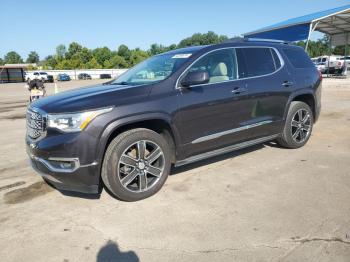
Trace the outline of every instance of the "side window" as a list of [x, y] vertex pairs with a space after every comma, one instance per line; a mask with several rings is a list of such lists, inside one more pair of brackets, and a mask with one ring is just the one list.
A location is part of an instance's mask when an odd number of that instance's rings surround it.
[[[287, 49], [283, 49], [283, 51], [287, 57], [288, 59], [295, 68], [314, 68], [314, 66], [312, 62], [304, 50], [300, 48], [289, 48]], [[323, 59], [322, 58], [322, 62], [324, 62], [327, 60], [323, 61]]]
[[273, 49], [269, 48], [262, 48], [248, 47], [246, 48], [237, 48], [237, 56], [239, 71], [239, 77], [242, 78], [258, 76], [264, 75], [272, 73], [278, 69], [282, 65], [277, 55]]
[[237, 68], [235, 50], [232, 48], [228, 49], [225, 49], [214, 51], [206, 55], [200, 59], [194, 64], [193, 64], [189, 70], [189, 72], [200, 71], [204, 71], [208, 72], [209, 76], [209, 83], [216, 83], [230, 80], [237, 79]]
[[35, 76], [39, 75], [36, 71], [34, 74], [35, 75], [37, 75]]
[[274, 49], [270, 49], [271, 53], [272, 53], [275, 65], [275, 69], [278, 70], [281, 66], [281, 61], [279, 57]]

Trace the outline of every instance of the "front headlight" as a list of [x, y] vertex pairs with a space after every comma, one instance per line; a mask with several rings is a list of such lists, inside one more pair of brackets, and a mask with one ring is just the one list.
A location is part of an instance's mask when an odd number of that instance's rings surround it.
[[64, 132], [77, 132], [83, 130], [93, 119], [99, 115], [109, 112], [114, 108], [112, 107], [108, 108], [106, 108], [90, 111], [81, 112], [77, 113], [61, 114], [49, 114], [48, 116], [47, 127], [51, 128], [55, 128], [60, 130]]

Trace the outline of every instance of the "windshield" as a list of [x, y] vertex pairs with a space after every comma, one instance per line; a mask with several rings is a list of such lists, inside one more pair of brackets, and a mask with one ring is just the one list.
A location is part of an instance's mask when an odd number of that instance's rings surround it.
[[153, 83], [161, 81], [167, 78], [181, 66], [191, 55], [191, 53], [181, 53], [176, 54], [172, 53], [173, 54], [166, 54], [154, 56], [144, 61], [127, 71], [109, 84], [131, 85], [135, 85]]

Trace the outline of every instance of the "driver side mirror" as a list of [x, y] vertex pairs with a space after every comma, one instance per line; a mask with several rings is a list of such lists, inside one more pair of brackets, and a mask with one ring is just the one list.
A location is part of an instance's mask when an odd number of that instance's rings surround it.
[[182, 79], [181, 84], [182, 87], [189, 87], [195, 85], [205, 84], [209, 82], [209, 76], [208, 72], [204, 71], [197, 71], [193, 72], [190, 72]]

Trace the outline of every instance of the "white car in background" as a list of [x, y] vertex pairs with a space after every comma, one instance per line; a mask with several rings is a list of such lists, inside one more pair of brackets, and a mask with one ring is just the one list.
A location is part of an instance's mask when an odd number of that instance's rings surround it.
[[318, 57], [314, 57], [316, 58], [311, 58], [311, 60], [316, 66], [318, 62], [317, 63], [318, 59]]
[[316, 64], [316, 68], [319, 69], [317, 70], [323, 74], [327, 73], [327, 67], [325, 62], [320, 62]]
[[41, 80], [45, 82], [49, 81], [48, 80], [48, 74], [45, 72], [37, 71], [32, 72], [26, 73], [25, 78], [26, 81], [28, 82], [35, 79]]
[[345, 61], [346, 64], [349, 69], [350, 65], [350, 56], [343, 56], [345, 57], [341, 57], [340, 60]]
[[338, 74], [342, 73], [343, 69], [343, 66], [345, 62], [344, 60], [341, 60], [342, 56], [332, 55], [330, 56], [322, 56], [318, 57], [316, 63], [316, 67], [323, 73]]

